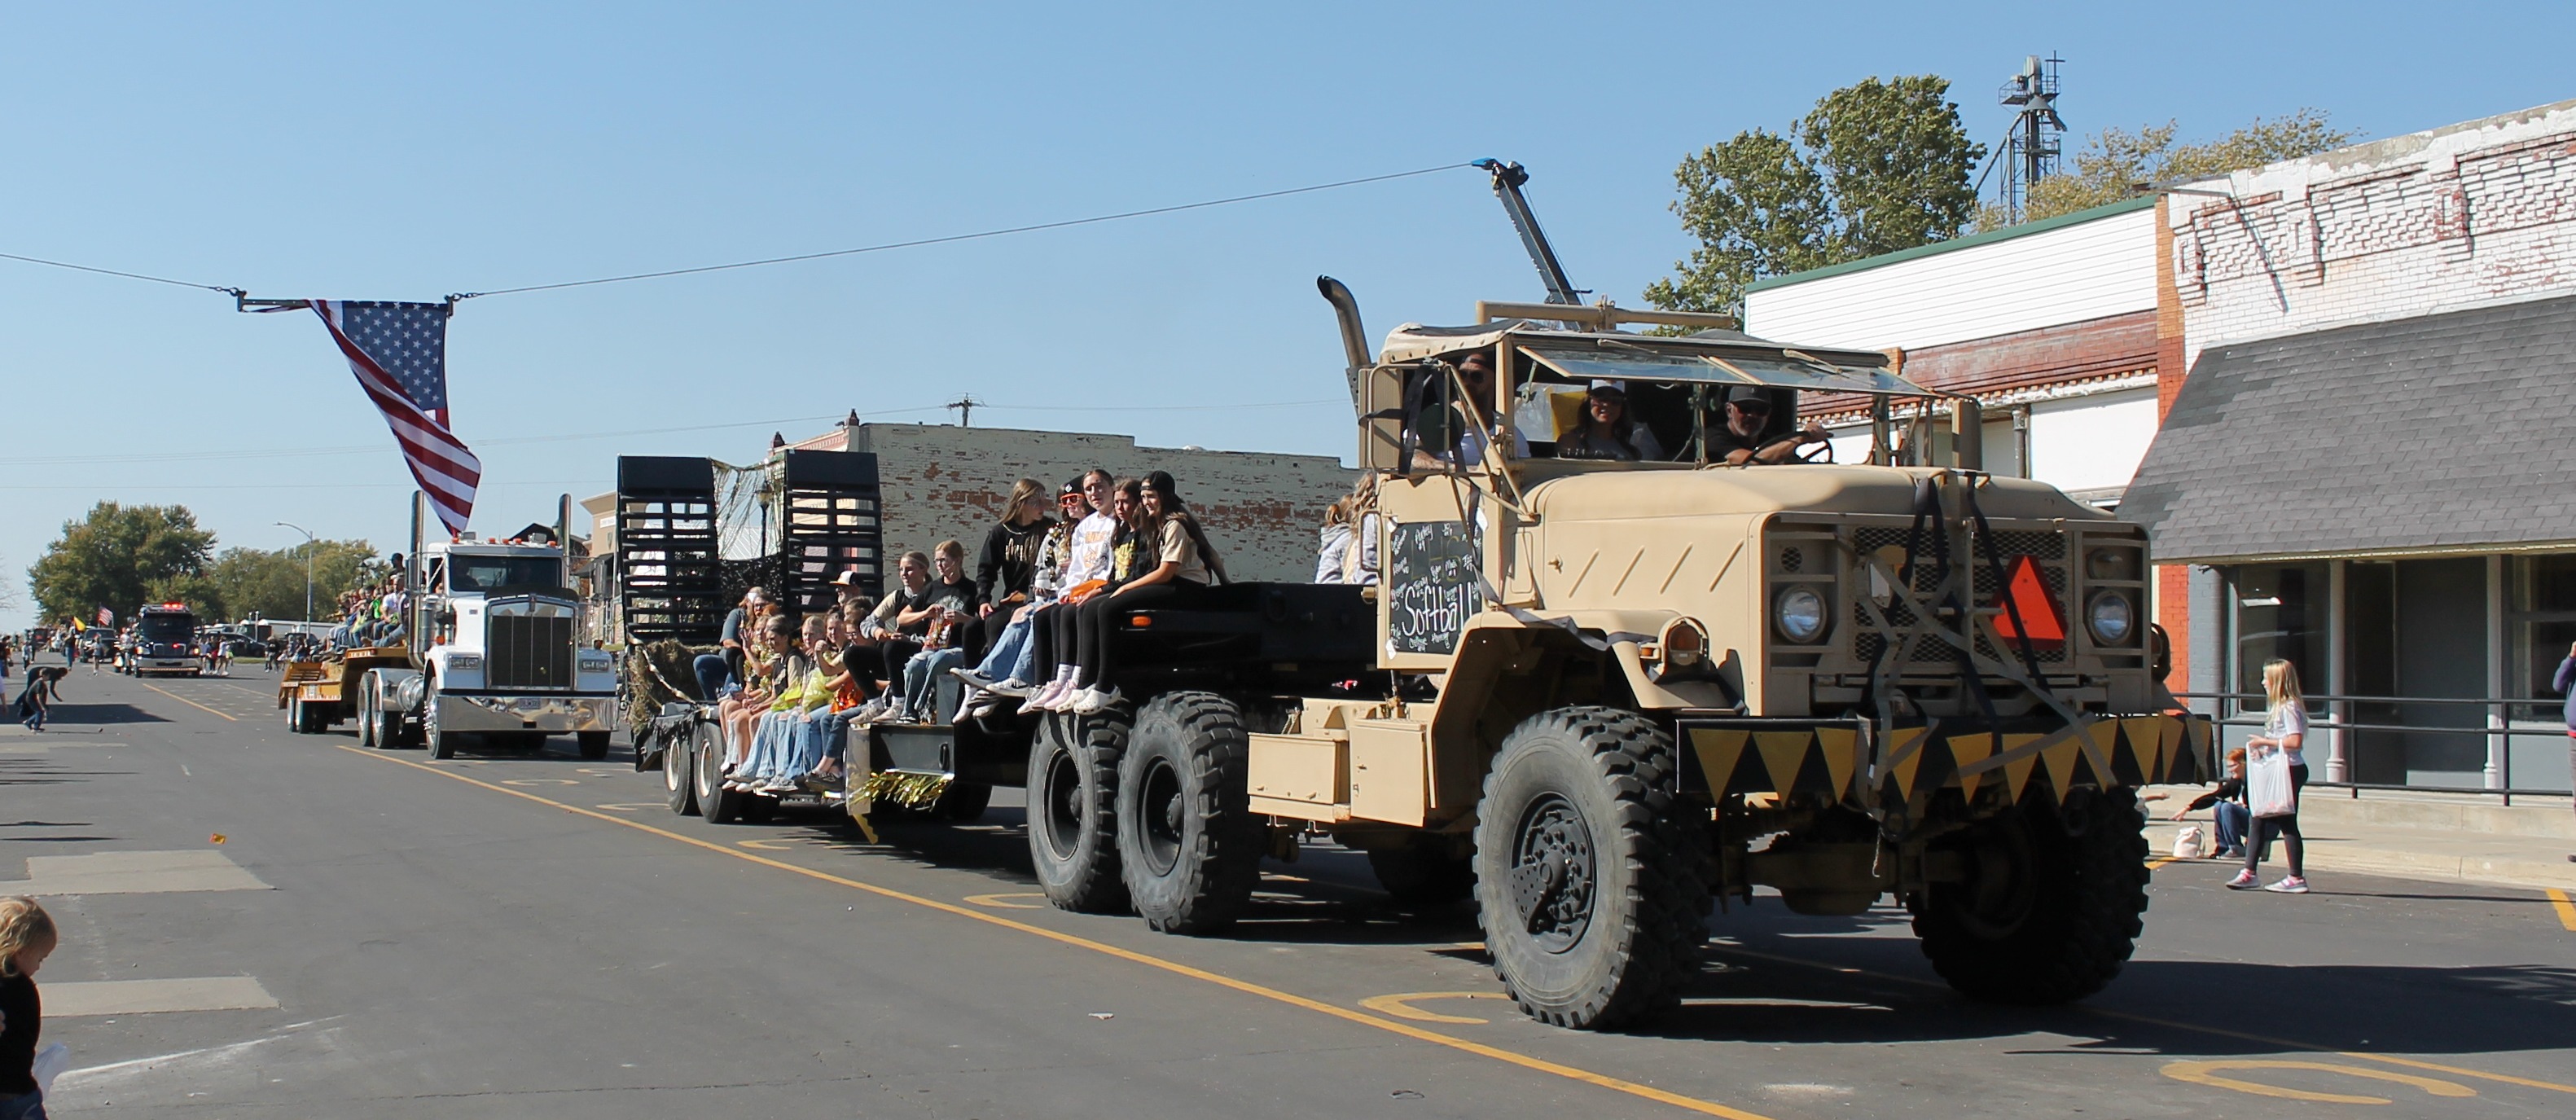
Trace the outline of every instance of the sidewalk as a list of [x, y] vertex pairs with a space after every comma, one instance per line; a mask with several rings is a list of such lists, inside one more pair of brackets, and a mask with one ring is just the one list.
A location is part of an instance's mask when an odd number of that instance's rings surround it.
[[[2425, 880], [2471, 882], [2576, 892], [2576, 864], [2567, 858], [2576, 851], [2576, 814], [2565, 797], [2517, 799], [2509, 808], [2488, 797], [2397, 791], [2362, 791], [2358, 798], [2344, 790], [2312, 789], [2299, 807], [2306, 862], [2314, 870], [2355, 872]], [[2207, 790], [2198, 786], [2158, 786], [2147, 791], [2167, 793], [2169, 799], [2144, 805], [2149, 817], [2146, 833], [2155, 858], [2170, 857], [2175, 836], [2184, 823], [2198, 824], [2206, 835], [2215, 835], [2208, 808], [2194, 812], [2186, 822], [2166, 821], [2165, 816]], [[2267, 870], [2283, 858], [2276, 843]]]

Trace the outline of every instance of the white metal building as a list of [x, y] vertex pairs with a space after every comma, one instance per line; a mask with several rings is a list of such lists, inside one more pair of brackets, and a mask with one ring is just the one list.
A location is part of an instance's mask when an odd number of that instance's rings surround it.
[[[2155, 436], [2158, 421], [2155, 319], [2157, 304], [2157, 223], [2153, 198], [2140, 198], [2002, 230], [1756, 282], [1747, 293], [1747, 331], [1768, 339], [1814, 345], [1898, 351], [1906, 377], [1930, 387], [1975, 396], [1985, 411], [1984, 454], [1989, 470], [2039, 479], [2101, 504], [2114, 505]], [[1834, 423], [1838, 460], [1866, 458], [1867, 424]]]

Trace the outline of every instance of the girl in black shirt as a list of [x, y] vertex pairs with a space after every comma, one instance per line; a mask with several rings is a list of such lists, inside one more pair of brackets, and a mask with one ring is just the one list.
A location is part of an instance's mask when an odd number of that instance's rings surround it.
[[0, 1120], [46, 1120], [40, 1088], [32, 1072], [42, 1028], [41, 999], [32, 977], [59, 942], [53, 920], [31, 897], [0, 898]]

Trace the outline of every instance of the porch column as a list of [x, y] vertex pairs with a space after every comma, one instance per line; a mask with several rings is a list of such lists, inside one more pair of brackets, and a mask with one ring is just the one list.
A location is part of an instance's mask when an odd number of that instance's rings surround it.
[[[2503, 697], [2506, 687], [2504, 556], [2490, 555], [2485, 558], [2485, 610], [2486, 698]], [[2499, 705], [2484, 708], [2485, 724], [2488, 729], [2483, 785], [2489, 789], [2503, 789], [2509, 764], [2506, 759], [2511, 740], [2503, 731], [2507, 724], [2504, 711]]]
[[[2330, 562], [2328, 598], [2328, 623], [2329, 635], [2326, 691], [2331, 695], [2346, 696], [2350, 693], [2346, 599], [2347, 561], [2335, 560]], [[2350, 781], [2351, 731], [2338, 725], [2328, 733], [2324, 780], [2338, 783]], [[2339, 725], [2350, 723], [2352, 710], [2349, 700], [2335, 700], [2328, 704], [2328, 718]]]

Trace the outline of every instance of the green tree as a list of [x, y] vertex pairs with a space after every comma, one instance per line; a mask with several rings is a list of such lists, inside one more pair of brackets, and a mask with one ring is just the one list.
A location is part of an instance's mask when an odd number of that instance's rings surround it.
[[114, 502], [99, 502], [82, 521], [65, 523], [62, 535], [29, 570], [31, 590], [42, 616], [49, 620], [91, 617], [100, 605], [115, 611], [120, 620], [132, 618], [142, 602], [163, 600], [158, 596], [195, 589], [189, 578], [202, 575], [215, 537], [198, 526], [194, 514], [182, 506], [127, 506]]
[[[2331, 125], [2326, 111], [2304, 108], [2280, 118], [2260, 118], [2216, 140], [2195, 144], [2177, 144], [2178, 126], [2173, 120], [2132, 131], [2110, 127], [2093, 136], [2073, 158], [2074, 171], [2042, 179], [2030, 187], [2022, 220], [2034, 221], [2134, 197], [2142, 184], [2167, 184], [2204, 179], [2331, 150], [2354, 142], [2354, 134]], [[2000, 217], [1991, 210], [1984, 218]]]
[[[229, 618], [301, 619], [305, 613], [306, 544], [272, 551], [238, 547], [226, 549], [208, 566], [204, 577]], [[366, 540], [321, 540], [312, 544], [314, 613], [327, 618], [335, 608], [338, 595], [358, 585], [381, 578], [385, 567]]]
[[1743, 289], [1755, 280], [1956, 237], [1977, 214], [1970, 174], [1985, 152], [1965, 131], [1945, 80], [1928, 74], [1883, 80], [1874, 77], [1828, 94], [1783, 134], [1755, 128], [1686, 158], [1674, 172], [1681, 197], [1671, 206], [1700, 246], [1676, 266], [1676, 275], [1648, 286], [1645, 299], [1661, 308], [1740, 313]]

